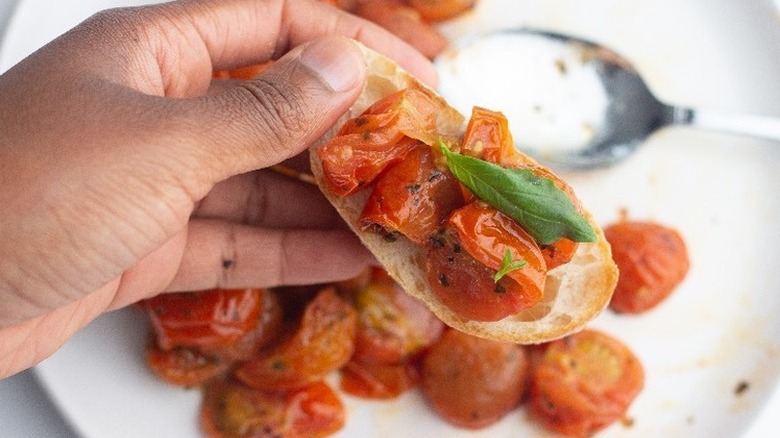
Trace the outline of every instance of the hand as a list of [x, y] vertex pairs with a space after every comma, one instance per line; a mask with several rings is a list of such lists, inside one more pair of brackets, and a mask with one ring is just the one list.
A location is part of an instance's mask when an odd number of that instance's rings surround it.
[[[165, 291], [317, 283], [356, 275], [372, 258], [345, 228], [316, 188], [262, 169], [298, 155], [325, 133], [356, 99], [364, 82], [365, 65], [350, 36], [391, 57], [429, 83], [435, 78], [430, 64], [418, 53], [376, 26], [313, 0], [206, 0], [112, 10], [95, 15], [0, 76], [0, 240], [0, 377], [15, 373], [47, 357], [77, 331], [101, 313]], [[273, 66], [250, 81], [212, 81], [212, 71], [265, 62], [277, 58]]]

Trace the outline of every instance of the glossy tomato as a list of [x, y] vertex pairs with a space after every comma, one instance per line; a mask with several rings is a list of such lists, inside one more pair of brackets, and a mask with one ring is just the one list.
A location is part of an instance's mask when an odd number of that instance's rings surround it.
[[405, 362], [397, 364], [367, 364], [352, 360], [341, 371], [341, 389], [348, 394], [358, 397], [372, 399], [391, 399], [397, 397], [406, 391], [417, 386], [420, 380], [420, 373], [414, 362]]
[[457, 426], [474, 429], [485, 427], [501, 419], [509, 412], [519, 405], [525, 390], [528, 378], [529, 364], [527, 352], [521, 346], [511, 343], [482, 339], [454, 330], [448, 330], [439, 342], [434, 345], [424, 358], [422, 373], [422, 387], [425, 397], [436, 412], [446, 420]]
[[230, 368], [231, 362], [217, 355], [203, 353], [194, 348], [180, 347], [169, 350], [161, 350], [155, 342], [149, 342], [146, 347], [146, 362], [152, 372], [162, 380], [174, 385], [188, 387], [199, 386], [214, 378], [223, 374]]
[[547, 429], [569, 436], [587, 437], [624, 416], [631, 403], [644, 385], [644, 373], [640, 361], [625, 345], [610, 336], [594, 330], [586, 330], [546, 345], [534, 364], [531, 387], [531, 400], [533, 413]]
[[439, 106], [426, 92], [412, 88], [407, 88], [391, 94], [373, 104], [361, 115], [347, 122], [334, 138], [316, 150], [321, 161], [326, 183], [333, 192], [341, 196], [349, 196], [369, 184], [389, 165], [403, 159], [417, 144], [416, 139], [432, 145], [436, 138], [432, 133], [436, 133], [436, 116]]
[[321, 290], [306, 307], [298, 329], [293, 335], [237, 368], [235, 375], [243, 382], [252, 387], [262, 389], [288, 389], [301, 387], [318, 380], [346, 364], [353, 353], [356, 328], [356, 312], [352, 307], [337, 295], [334, 288], [329, 287]]
[[447, 170], [438, 169], [431, 148], [421, 142], [417, 147], [408, 153], [405, 159], [389, 168], [378, 181], [365, 205], [360, 220], [365, 228], [378, 227], [385, 233], [399, 233], [418, 245], [425, 245], [447, 219], [453, 210], [464, 204], [459, 183]]
[[477, 0], [405, 0], [410, 6], [420, 13], [425, 20], [436, 21], [440, 21], [454, 18], [473, 8]]
[[370, 364], [397, 365], [409, 360], [439, 339], [444, 328], [444, 324], [421, 302], [404, 292], [397, 283], [385, 273], [377, 268], [368, 285], [350, 296], [358, 315], [354, 354], [351, 360], [363, 363]]
[[[495, 321], [516, 313], [520, 310], [534, 305], [542, 298], [546, 276], [546, 265], [540, 249], [531, 236], [516, 223], [498, 211], [478, 201], [454, 211], [447, 224], [454, 232], [437, 237], [429, 252], [426, 269], [432, 289], [443, 303], [463, 317], [481, 321]], [[510, 271], [497, 281], [494, 276], [502, 266], [506, 251], [510, 252], [513, 261], [525, 264], [521, 267]]]
[[255, 328], [263, 301], [264, 289], [238, 289], [234, 290], [216, 289], [208, 291], [163, 294], [143, 301], [142, 306], [146, 309], [151, 321], [158, 345], [165, 351], [177, 347], [195, 347], [203, 350], [223, 348], [234, 344], [245, 334]]
[[209, 438], [264, 438], [273, 437], [306, 438], [324, 437], [334, 433], [344, 427], [345, 415], [343, 403], [328, 385], [319, 381], [296, 390], [281, 392], [270, 392], [249, 388], [235, 381], [229, 380], [217, 380], [206, 386], [199, 416], [202, 430]]
[[496, 282], [493, 277], [496, 272], [478, 261], [464, 251], [456, 234], [451, 230], [446, 230], [433, 238], [434, 243], [429, 247], [424, 268], [431, 290], [444, 305], [462, 318], [477, 321], [495, 321], [516, 313], [525, 306], [526, 301], [523, 288], [509, 276], [504, 276]]
[[610, 308], [621, 313], [640, 313], [655, 307], [668, 297], [671, 293], [682, 281], [688, 272], [690, 263], [685, 243], [680, 234], [675, 230], [663, 225], [649, 222], [625, 221], [606, 227], [604, 231], [607, 240], [611, 245], [613, 258], [619, 269], [620, 274], [616, 288], [610, 303]]
[[420, 13], [399, 0], [362, 0], [353, 10], [354, 14], [373, 22], [386, 29], [415, 48], [424, 55], [431, 59], [435, 57], [447, 47], [447, 41], [433, 26], [423, 19]]
[[[502, 113], [478, 107], [474, 107], [461, 144], [461, 152], [502, 166], [506, 168], [521, 169], [530, 169], [537, 175], [552, 180], [556, 187], [566, 193], [577, 209], [581, 210], [580, 204], [574, 193], [573, 189], [559, 177], [550, 171], [542, 167], [526, 156], [519, 153], [515, 147], [506, 117]], [[566, 238], [562, 238], [552, 244], [541, 247], [548, 271], [569, 262], [576, 251], [578, 244]]]

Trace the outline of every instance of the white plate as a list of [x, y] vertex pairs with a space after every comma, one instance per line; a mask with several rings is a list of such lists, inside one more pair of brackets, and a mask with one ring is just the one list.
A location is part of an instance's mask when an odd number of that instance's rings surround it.
[[[633, 218], [656, 220], [679, 229], [689, 245], [693, 268], [683, 285], [659, 308], [643, 316], [618, 316], [606, 312], [592, 324], [624, 340], [640, 357], [647, 371], [646, 387], [629, 410], [633, 426], [615, 424], [601, 436], [763, 437], [776, 426], [770, 411], [761, 418], [760, 426], [748, 431], [775, 388], [780, 368], [780, 285], [776, 248], [780, 248], [780, 144], [677, 128], [658, 133], [628, 161], [612, 169], [585, 174], [566, 175], [603, 224], [614, 221], [624, 207]], [[449, 36], [486, 27], [523, 25], [573, 33], [591, 40], [607, 43], [632, 60], [660, 96], [675, 103], [780, 116], [780, 29], [777, 14], [770, 1], [688, 0], [627, 1], [623, 0], [482, 0], [479, 12], [444, 27]], [[84, 437], [198, 437], [196, 418], [199, 393], [158, 383], [144, 367], [141, 350], [145, 331], [143, 320], [132, 309], [105, 315], [76, 336], [55, 355], [36, 367], [41, 381], [66, 416]], [[513, 413], [497, 425], [479, 432], [457, 430], [436, 419], [414, 393], [395, 403], [373, 403], [347, 398], [349, 420], [340, 437], [413, 437], [499, 437], [544, 435], [522, 413]], [[10, 25], [0, 55], [0, 72], [5, 69], [98, 9], [133, 4], [137, 1], [99, 0], [72, 2], [22, 0]]]

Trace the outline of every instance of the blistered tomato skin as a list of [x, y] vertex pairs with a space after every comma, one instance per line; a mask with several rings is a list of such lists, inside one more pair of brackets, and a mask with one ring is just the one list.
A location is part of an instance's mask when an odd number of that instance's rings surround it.
[[637, 357], [623, 344], [610, 336], [594, 330], [586, 330], [546, 345], [534, 362], [530, 395], [533, 414], [544, 426], [554, 432], [573, 437], [587, 437], [624, 417], [629, 407], [644, 385], [644, 371]]
[[[462, 317], [479, 321], [495, 321], [514, 314], [539, 302], [543, 293], [546, 275], [546, 265], [540, 249], [531, 236], [518, 225], [496, 210], [479, 202], [474, 202], [454, 211], [447, 224], [451, 232], [433, 238], [426, 262], [426, 272], [433, 291], [446, 306]], [[522, 268], [511, 271], [497, 281], [493, 277], [501, 267], [507, 249], [514, 259], [526, 262]]]
[[401, 0], [361, 0], [353, 10], [353, 13], [375, 23], [391, 32], [415, 48], [431, 60], [444, 50], [448, 44], [446, 39], [440, 34], [436, 28], [426, 21], [418, 11], [410, 7]]
[[525, 297], [523, 287], [510, 277], [505, 276], [496, 282], [493, 277], [496, 271], [489, 268], [472, 257], [464, 250], [456, 234], [450, 230], [433, 238], [434, 243], [429, 246], [425, 262], [425, 273], [431, 290], [446, 307], [461, 317], [476, 321], [496, 321], [513, 314], [524, 308], [531, 297]]
[[524, 348], [516, 344], [482, 339], [453, 330], [448, 330], [439, 342], [434, 345], [424, 359], [422, 377], [422, 389], [426, 399], [436, 412], [443, 418], [456, 426], [472, 429], [483, 428], [501, 419], [520, 403], [527, 384], [529, 365], [528, 357]]
[[287, 392], [267, 392], [246, 387], [233, 380], [216, 380], [206, 385], [199, 415], [202, 431], [210, 438], [239, 438], [298, 437], [316, 438], [329, 436], [342, 428], [345, 422], [345, 409], [342, 402], [330, 387], [324, 383], [318, 382]]
[[620, 271], [618, 282], [609, 307], [617, 312], [635, 314], [647, 311], [662, 303], [684, 279], [689, 269], [690, 264], [685, 242], [677, 231], [666, 226], [649, 222], [625, 221], [606, 227], [604, 231], [607, 240], [611, 245], [613, 258]]
[[330, 287], [321, 290], [307, 306], [297, 331], [289, 337], [240, 366], [234, 373], [239, 380], [253, 388], [271, 390], [286, 390], [299, 388], [321, 379], [329, 373], [337, 370], [346, 364], [354, 352], [354, 345], [356, 330], [356, 312], [352, 307], [337, 295], [334, 288]]
[[165, 351], [161, 349], [152, 341], [146, 345], [146, 362], [152, 372], [160, 379], [174, 385], [186, 387], [193, 387], [201, 385], [212, 379], [228, 371], [231, 363], [218, 356], [205, 354], [193, 348], [180, 347]]
[[142, 306], [146, 309], [151, 321], [159, 347], [166, 351], [178, 347], [194, 347], [205, 351], [224, 348], [235, 343], [244, 335], [255, 328], [262, 307], [264, 290], [260, 289], [238, 289], [234, 290], [217, 289], [208, 291], [162, 294], [142, 302]]
[[510, 271], [506, 275], [518, 282], [524, 290], [523, 296], [527, 301], [523, 307], [529, 307], [537, 303], [541, 298], [544, 287], [547, 270], [545, 261], [540, 249], [532, 237], [518, 224], [497, 210], [480, 202], [474, 202], [457, 210], [450, 216], [448, 224], [457, 232], [463, 249], [484, 265], [496, 271], [501, 268], [506, 251], [510, 252], [513, 260], [520, 260], [525, 264], [522, 268]]
[[405, 89], [389, 95], [374, 104], [361, 115], [347, 122], [329, 142], [316, 150], [322, 163], [326, 183], [331, 191], [340, 196], [348, 196], [372, 183], [386, 167], [403, 159], [417, 144], [416, 139], [432, 145], [437, 139], [430, 134], [436, 131], [436, 104], [428, 95], [421, 91], [413, 89]]
[[403, 161], [394, 165], [387, 170], [378, 181], [366, 203], [360, 219], [365, 228], [378, 227], [388, 233], [399, 232], [417, 245], [424, 245], [428, 243], [430, 236], [434, 234], [447, 219], [453, 210], [463, 205], [460, 186], [456, 179], [446, 170], [441, 170], [436, 166], [431, 148], [420, 142], [417, 147], [409, 153]]
[[367, 364], [388, 365], [397, 365], [406, 362], [438, 340], [445, 326], [423, 303], [407, 294], [387, 274], [377, 272], [369, 285], [351, 295], [351, 300], [357, 311], [357, 332], [355, 340], [355, 350], [351, 360]]

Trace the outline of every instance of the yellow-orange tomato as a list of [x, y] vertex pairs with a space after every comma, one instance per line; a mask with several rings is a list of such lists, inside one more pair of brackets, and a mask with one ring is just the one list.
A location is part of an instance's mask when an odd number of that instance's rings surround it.
[[624, 416], [629, 406], [644, 385], [644, 371], [638, 359], [629, 348], [614, 338], [595, 330], [585, 330], [547, 345], [535, 359], [532, 375], [530, 395], [533, 415], [547, 428], [557, 433], [575, 437], [587, 437]]
[[605, 236], [612, 248], [613, 258], [620, 271], [618, 282], [609, 307], [618, 312], [635, 314], [649, 310], [665, 300], [686, 276], [690, 264], [686, 247], [681, 235], [676, 231], [666, 226], [651, 222], [625, 221], [604, 228]]

